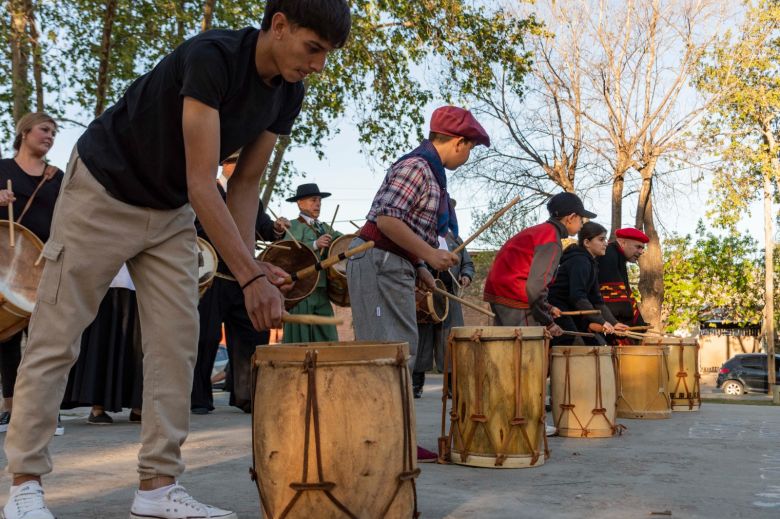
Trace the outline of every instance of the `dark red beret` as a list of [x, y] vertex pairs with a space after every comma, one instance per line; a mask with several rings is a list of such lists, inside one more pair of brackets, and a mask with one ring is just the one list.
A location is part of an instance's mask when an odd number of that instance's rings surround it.
[[650, 241], [648, 236], [643, 232], [635, 228], [631, 227], [621, 229], [617, 230], [615, 234], [618, 238], [634, 240], [644, 243], [648, 243]]
[[429, 129], [433, 132], [456, 137], [463, 137], [490, 148], [490, 138], [485, 130], [471, 113], [470, 111], [454, 106], [445, 106], [436, 109], [433, 113]]

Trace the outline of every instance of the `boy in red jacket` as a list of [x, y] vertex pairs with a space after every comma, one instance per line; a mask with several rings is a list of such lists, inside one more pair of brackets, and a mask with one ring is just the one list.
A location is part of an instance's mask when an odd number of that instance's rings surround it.
[[555, 324], [553, 319], [559, 315], [559, 310], [551, 306], [547, 300], [548, 285], [553, 281], [562, 252], [561, 239], [577, 234], [587, 218], [595, 218], [597, 214], [587, 211], [579, 197], [572, 193], [565, 192], [552, 196], [547, 205], [551, 218], [542, 224], [525, 229], [510, 239], [499, 251], [488, 275], [484, 291], [484, 300], [490, 303], [493, 311], [496, 315], [495, 322], [496, 326], [545, 326], [554, 337], [562, 334], [561, 328]]

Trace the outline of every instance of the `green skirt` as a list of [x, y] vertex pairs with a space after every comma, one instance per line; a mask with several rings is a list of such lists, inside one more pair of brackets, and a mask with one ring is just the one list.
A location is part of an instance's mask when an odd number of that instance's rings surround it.
[[[336, 326], [332, 325], [313, 325], [285, 324], [283, 331], [283, 343], [338, 342], [338, 335]], [[333, 309], [328, 297], [326, 288], [317, 288], [310, 296], [299, 303], [288, 312], [291, 314], [301, 314], [327, 316], [334, 316]]]

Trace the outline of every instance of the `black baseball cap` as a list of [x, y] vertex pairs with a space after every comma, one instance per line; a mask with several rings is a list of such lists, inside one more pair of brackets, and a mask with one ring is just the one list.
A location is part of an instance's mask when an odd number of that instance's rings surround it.
[[555, 195], [548, 201], [547, 206], [549, 212], [552, 217], [560, 218], [573, 213], [590, 219], [594, 219], [597, 215], [585, 209], [582, 201], [575, 193], [564, 192]]

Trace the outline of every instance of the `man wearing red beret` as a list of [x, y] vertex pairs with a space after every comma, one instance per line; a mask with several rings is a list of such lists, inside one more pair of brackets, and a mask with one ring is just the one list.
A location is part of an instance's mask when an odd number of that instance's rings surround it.
[[645, 233], [635, 228], [628, 227], [616, 231], [616, 240], [608, 245], [605, 256], [597, 257], [600, 289], [605, 302], [617, 320], [630, 326], [643, 326], [645, 322], [640, 313], [630, 285], [627, 269], [627, 262], [636, 263], [644, 251], [649, 239]]
[[[435, 270], [444, 271], [459, 263], [459, 257], [448, 250], [444, 238], [450, 230], [457, 238], [458, 227], [453, 205], [447, 192], [446, 169], [455, 170], [468, 160], [472, 149], [479, 144], [490, 146], [490, 140], [485, 130], [468, 110], [452, 106], [445, 106], [433, 111], [429, 137], [414, 150], [401, 158], [392, 165], [375, 196], [366, 222], [351, 248], [370, 240], [375, 241], [375, 247], [364, 254], [351, 257], [347, 267], [348, 284], [353, 315], [355, 339], [359, 341], [403, 341], [409, 344], [411, 371], [415, 364], [418, 340], [414, 289], [416, 283], [426, 290], [434, 288], [434, 278], [426, 267], [426, 263]], [[419, 461], [432, 461], [436, 455], [418, 448]]]

